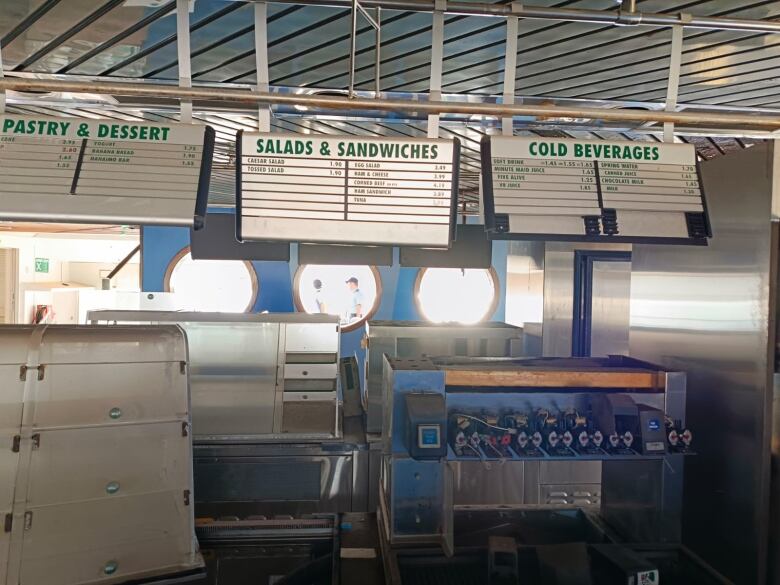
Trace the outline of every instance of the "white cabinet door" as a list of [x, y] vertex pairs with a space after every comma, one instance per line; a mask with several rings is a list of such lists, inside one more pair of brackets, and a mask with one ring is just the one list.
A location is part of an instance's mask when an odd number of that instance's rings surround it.
[[189, 406], [186, 392], [187, 376], [181, 371], [179, 363], [161, 362], [138, 364], [125, 363], [75, 364], [56, 364], [46, 365], [44, 379], [37, 384], [34, 423], [35, 428], [52, 428], [68, 426], [109, 425], [125, 423], [186, 418]]
[[188, 438], [182, 434], [182, 422], [162, 423], [45, 431], [40, 433], [39, 448], [31, 453], [30, 474], [27, 500], [28, 506], [34, 507], [102, 499], [115, 499], [148, 493], [177, 490], [181, 492], [188, 487], [191, 457]]
[[141, 577], [151, 571], [158, 575], [192, 568], [192, 525], [188, 520], [191, 505], [185, 506], [182, 492], [178, 490], [53, 506], [29, 507], [30, 527], [24, 532], [22, 553], [21, 582], [25, 585], [68, 585], [92, 583], [113, 583]]

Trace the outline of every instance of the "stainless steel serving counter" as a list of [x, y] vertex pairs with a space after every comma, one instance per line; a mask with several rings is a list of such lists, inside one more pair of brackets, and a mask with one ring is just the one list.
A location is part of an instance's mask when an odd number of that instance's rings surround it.
[[283, 314], [250, 314], [150, 311], [89, 311], [87, 320], [92, 323], [129, 324], [177, 323], [185, 330], [188, 340], [194, 441], [253, 441], [271, 439], [282, 441], [314, 441], [341, 436], [340, 419], [341, 397], [338, 383], [339, 327], [338, 317], [325, 315]]

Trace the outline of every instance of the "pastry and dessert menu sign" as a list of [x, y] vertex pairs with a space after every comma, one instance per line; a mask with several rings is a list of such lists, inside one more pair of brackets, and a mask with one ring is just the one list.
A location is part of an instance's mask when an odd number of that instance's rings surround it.
[[706, 238], [711, 237], [705, 199], [697, 164], [695, 149], [692, 145], [631, 142], [617, 142], [496, 136], [484, 139], [482, 146], [482, 207], [486, 228], [493, 237], [517, 239], [539, 237], [550, 239], [629, 241], [673, 241], [677, 243], [706, 243]]
[[0, 218], [12, 220], [197, 226], [205, 215], [214, 144], [214, 131], [209, 126], [186, 124], [161, 124], [144, 121], [6, 115], [0, 115]]
[[240, 132], [237, 138], [237, 186], [237, 233], [240, 240], [278, 240], [332, 243], [448, 247], [452, 241], [457, 200], [459, 145], [458, 141], [433, 139], [399, 139], [345, 136], [314, 136]]

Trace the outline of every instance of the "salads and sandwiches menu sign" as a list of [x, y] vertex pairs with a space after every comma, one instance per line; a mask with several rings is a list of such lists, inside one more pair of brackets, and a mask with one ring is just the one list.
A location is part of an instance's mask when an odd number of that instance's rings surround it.
[[448, 247], [453, 239], [457, 198], [459, 141], [432, 139], [407, 139], [293, 135], [240, 132], [237, 137], [238, 158], [237, 171], [237, 234], [240, 240], [279, 240], [329, 243]]

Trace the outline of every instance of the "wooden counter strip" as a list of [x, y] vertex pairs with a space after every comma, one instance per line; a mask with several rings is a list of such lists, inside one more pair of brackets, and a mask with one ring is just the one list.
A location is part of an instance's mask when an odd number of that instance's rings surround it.
[[656, 389], [662, 387], [662, 372], [628, 372], [547, 370], [535, 369], [491, 370], [447, 369], [445, 373], [445, 382], [448, 386], [507, 387], [511, 386], [549, 388], [555, 387], [596, 388], [619, 388]]

